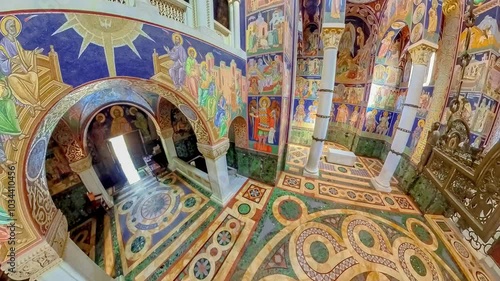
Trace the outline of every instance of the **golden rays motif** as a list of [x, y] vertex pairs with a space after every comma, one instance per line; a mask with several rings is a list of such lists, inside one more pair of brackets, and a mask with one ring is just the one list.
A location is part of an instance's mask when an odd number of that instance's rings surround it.
[[95, 15], [79, 14], [66, 14], [67, 21], [57, 30], [51, 35], [54, 35], [72, 29], [81, 36], [83, 40], [80, 49], [78, 57], [82, 55], [90, 44], [92, 43], [98, 46], [103, 47], [110, 77], [116, 76], [115, 58], [114, 49], [118, 47], [127, 46], [140, 58], [141, 57], [133, 42], [141, 35], [152, 41], [154, 41], [151, 37], [142, 30], [143, 24], [138, 22], [115, 17], [103, 16], [96, 17]]

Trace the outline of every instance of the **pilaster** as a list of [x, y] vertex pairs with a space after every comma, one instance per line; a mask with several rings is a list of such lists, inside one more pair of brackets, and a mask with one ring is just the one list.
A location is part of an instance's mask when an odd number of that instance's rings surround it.
[[211, 198], [222, 205], [226, 205], [238, 190], [230, 187], [226, 155], [230, 145], [228, 139], [225, 140], [212, 146], [198, 143], [198, 148], [205, 158], [211, 189], [213, 193]]

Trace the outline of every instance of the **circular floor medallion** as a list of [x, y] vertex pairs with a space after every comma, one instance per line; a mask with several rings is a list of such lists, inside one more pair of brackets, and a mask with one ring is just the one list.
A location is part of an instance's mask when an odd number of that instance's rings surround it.
[[250, 205], [246, 203], [245, 203], [238, 205], [238, 212], [243, 215], [245, 215], [249, 213], [251, 209]]
[[309, 190], [313, 190], [315, 188], [313, 183], [309, 182], [306, 182], [305, 184], [305, 188]]
[[426, 267], [424, 263], [419, 257], [414, 255], [410, 257], [410, 262], [412, 267], [415, 271], [418, 274], [423, 277], [427, 275], [427, 271]]
[[365, 230], [362, 230], [358, 233], [360, 241], [365, 245], [365, 246], [370, 248], [374, 246], [375, 242], [374, 237], [369, 232]]
[[155, 194], [148, 198], [141, 207], [141, 215], [146, 219], [152, 220], [157, 218], [166, 212], [171, 204], [171, 200], [170, 196], [166, 193], [161, 193], [159, 194]]
[[291, 200], [287, 200], [282, 202], [279, 205], [279, 212], [285, 219], [289, 220], [294, 221], [300, 218], [302, 214], [301, 208], [297, 202]]
[[228, 245], [231, 242], [232, 236], [230, 232], [226, 230], [222, 231], [217, 235], [217, 241], [219, 245], [224, 246]]
[[312, 257], [316, 262], [320, 263], [324, 263], [328, 260], [329, 254], [328, 248], [326, 246], [323, 242], [317, 241], [315, 241], [311, 243], [310, 248], [310, 252]]

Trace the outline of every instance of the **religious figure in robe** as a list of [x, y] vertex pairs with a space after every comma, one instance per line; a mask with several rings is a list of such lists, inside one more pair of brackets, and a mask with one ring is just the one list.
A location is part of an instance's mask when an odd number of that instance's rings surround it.
[[31, 116], [35, 116], [35, 110], [40, 111], [44, 110], [39, 97], [39, 86], [36, 61], [37, 55], [42, 53], [43, 49], [36, 49], [32, 51], [25, 51], [17, 39], [21, 31], [21, 22], [17, 17], [11, 16], [4, 16], [0, 23], [0, 31], [4, 36], [0, 41], [0, 73], [5, 77], [13, 96], [18, 103], [28, 107]]
[[300, 99], [299, 102], [299, 103], [295, 109], [294, 120], [296, 122], [300, 124], [303, 122], [306, 116], [304, 103], [305, 103], [304, 99]]
[[135, 115], [136, 119], [132, 121], [132, 122], [137, 129], [139, 129], [142, 135], [145, 139], [150, 139], [151, 137], [149, 130], [149, 128], [148, 119], [140, 112], [138, 112], [137, 109]]
[[343, 104], [339, 106], [337, 115], [336, 116], [336, 122], [341, 123], [347, 123], [348, 119], [348, 114], [349, 114], [347, 106], [344, 104]]
[[356, 124], [358, 120], [359, 116], [359, 108], [357, 105], [354, 109], [354, 110], [350, 117], [349, 122], [350, 126], [352, 127], [356, 127]]
[[387, 34], [381, 42], [378, 54], [378, 58], [385, 58], [388, 51], [389, 51], [390, 47], [392, 44], [392, 37], [393, 37], [395, 33], [392, 30], [387, 33]]
[[437, 23], [438, 19], [437, 14], [438, 1], [437, 0], [433, 0], [431, 6], [431, 7], [428, 12], [429, 17], [429, 21], [427, 31], [429, 33], [435, 33], [437, 30]]
[[411, 137], [410, 147], [412, 151], [414, 150], [417, 145], [420, 138], [420, 136], [423, 130], [423, 128], [425, 124], [425, 120], [424, 119], [420, 119], [422, 120], [419, 120], [417, 126], [413, 131]]
[[110, 113], [113, 118], [112, 124], [111, 125], [110, 136], [113, 137], [125, 134], [132, 131], [133, 130], [127, 119], [124, 117], [124, 113], [122, 108], [119, 106], [113, 106], [110, 111]]
[[345, 29], [345, 30], [340, 40], [339, 45], [338, 51], [337, 70], [337, 74], [341, 74], [349, 70], [349, 65], [353, 64], [355, 41], [356, 37], [355, 28], [351, 23], [347, 23]]
[[219, 135], [220, 137], [224, 136], [227, 132], [227, 119], [228, 121], [227, 111], [228, 109], [224, 95], [220, 95], [219, 101], [217, 105], [216, 113], [215, 117], [214, 124], [219, 130]]
[[17, 150], [17, 141], [21, 140], [27, 137], [26, 135], [22, 133], [20, 128], [15, 105], [14, 98], [12, 91], [8, 86], [5, 77], [1, 77], [0, 80], [0, 168], [7, 172], [9, 164], [10, 165], [17, 163], [8, 159], [6, 155], [4, 145], [9, 140], [14, 150]]
[[164, 47], [167, 53], [170, 57], [174, 64], [169, 70], [170, 77], [172, 78], [174, 85], [177, 90], [181, 90], [184, 84], [186, 76], [185, 63], [186, 65], [187, 55], [186, 51], [183, 45], [183, 40], [180, 34], [175, 33], [171, 36], [174, 43], [174, 47], [170, 50], [168, 47]]
[[367, 132], [372, 133], [376, 130], [377, 122], [375, 118], [377, 113], [377, 110], [375, 109], [371, 111], [369, 111], [366, 115], [366, 119], [365, 124], [366, 130]]
[[192, 47], [188, 47], [188, 57], [186, 61], [186, 69], [185, 67], [187, 78], [186, 83], [189, 91], [192, 96], [195, 100], [198, 98], [198, 82], [199, 84], [198, 64], [196, 60], [197, 55], [197, 51]]

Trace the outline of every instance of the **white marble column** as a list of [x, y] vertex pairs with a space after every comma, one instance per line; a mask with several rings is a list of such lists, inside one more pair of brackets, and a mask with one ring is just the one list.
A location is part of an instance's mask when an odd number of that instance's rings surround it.
[[324, 49], [324, 56], [320, 89], [318, 91], [318, 109], [312, 138], [313, 138], [306, 166], [305, 165], [304, 172], [305, 176], [317, 177], [319, 174], [319, 163], [327, 133], [329, 120], [330, 118], [335, 79], [338, 44], [343, 33], [344, 29], [336, 27], [338, 28], [323, 28], [321, 36], [323, 41]]
[[233, 40], [233, 46], [238, 49], [241, 49], [240, 38], [241, 40], [240, 19], [240, 0], [233, 0], [230, 4], [231, 25], [231, 29]]
[[104, 187], [101, 182], [92, 165], [92, 159], [90, 155], [78, 161], [69, 164], [70, 168], [79, 175], [81, 180], [89, 192], [91, 192], [95, 195], [101, 195], [106, 204], [110, 208], [114, 206], [113, 198], [109, 195]]
[[238, 190], [236, 188], [232, 188], [229, 184], [229, 179], [226, 155], [228, 149], [230, 145], [228, 139], [212, 146], [198, 143], [198, 148], [205, 158], [212, 194], [211, 199], [225, 206]]
[[162, 143], [163, 149], [167, 158], [168, 163], [168, 167], [172, 172], [176, 169], [175, 161], [174, 160], [177, 156], [177, 151], [176, 153], [175, 145], [173, 140], [173, 136], [174, 132], [173, 128], [168, 128], [164, 129], [161, 129], [163, 130], [157, 132], [160, 137]]
[[390, 151], [378, 176], [371, 180], [373, 187], [379, 191], [388, 192], [392, 190], [390, 186], [390, 181], [398, 165], [405, 148], [407, 142], [410, 136], [419, 106], [421, 93], [423, 88], [423, 84], [425, 80], [429, 61], [432, 54], [437, 48], [437, 46], [431, 46], [429, 42], [428, 44], [418, 44], [409, 49], [412, 60], [412, 69], [408, 87], [408, 92], [405, 101], [400, 120]]

